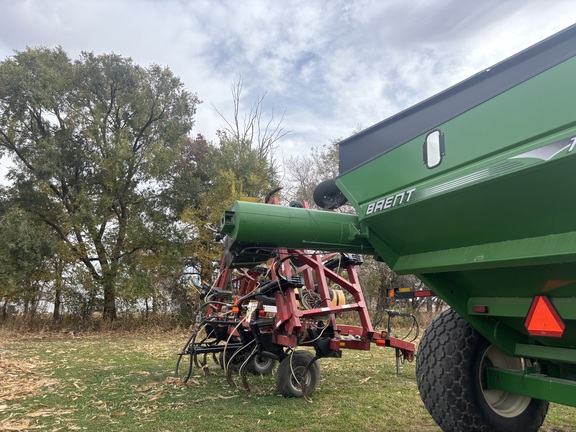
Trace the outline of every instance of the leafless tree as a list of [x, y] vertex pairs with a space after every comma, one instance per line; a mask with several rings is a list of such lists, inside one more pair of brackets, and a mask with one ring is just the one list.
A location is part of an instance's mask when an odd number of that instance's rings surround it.
[[237, 80], [232, 83], [231, 88], [233, 107], [232, 119], [228, 119], [225, 115], [212, 104], [212, 107], [225, 122], [225, 126], [223, 130], [228, 138], [230, 138], [257, 151], [258, 155], [273, 163], [274, 161], [274, 153], [280, 140], [285, 136], [291, 132], [282, 126], [285, 110], [277, 120], [274, 108], [269, 115], [265, 115], [264, 104], [266, 93], [258, 97], [256, 101], [247, 112], [243, 114], [241, 104], [243, 85], [242, 76]]

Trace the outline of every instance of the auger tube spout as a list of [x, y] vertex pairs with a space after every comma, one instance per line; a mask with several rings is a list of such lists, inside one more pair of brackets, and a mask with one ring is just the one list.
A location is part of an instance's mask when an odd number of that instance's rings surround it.
[[231, 209], [224, 213], [221, 224], [221, 232], [227, 235], [227, 249], [232, 252], [238, 252], [247, 248], [254, 248], [279, 247], [312, 250], [345, 252], [361, 254], [375, 254], [374, 249], [368, 240], [368, 232], [360, 226], [356, 215], [300, 208], [240, 201], [235, 201]]

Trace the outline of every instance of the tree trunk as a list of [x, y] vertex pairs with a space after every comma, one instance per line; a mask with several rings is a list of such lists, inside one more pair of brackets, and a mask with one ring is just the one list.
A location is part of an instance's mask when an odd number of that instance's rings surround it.
[[55, 322], [59, 321], [60, 317], [61, 297], [61, 288], [56, 288], [55, 293], [54, 301], [53, 320]]
[[55, 273], [55, 290], [54, 301], [53, 320], [54, 322], [59, 321], [60, 317], [61, 300], [62, 288], [62, 282], [63, 264], [62, 260], [58, 259], [57, 258], [55, 268], [56, 272]]
[[30, 318], [33, 319], [36, 315], [38, 307], [39, 301], [39, 296], [34, 296], [30, 303]]
[[426, 298], [426, 312], [430, 314], [431, 313], [433, 312], [433, 300], [432, 298], [428, 298], [427, 300]]
[[158, 302], [157, 295], [154, 291], [152, 294], [151, 301], [151, 305], [152, 313], [155, 314], [158, 312]]
[[103, 319], [107, 321], [112, 321], [116, 320], [117, 316], [116, 301], [116, 295], [115, 290], [114, 281], [107, 278], [104, 282], [104, 298], [103, 315]]
[[176, 286], [172, 293], [172, 298], [177, 302], [179, 309], [179, 318], [180, 324], [184, 325], [188, 325], [193, 322], [192, 311], [192, 305], [191, 305], [188, 297], [187, 292], [182, 286]]

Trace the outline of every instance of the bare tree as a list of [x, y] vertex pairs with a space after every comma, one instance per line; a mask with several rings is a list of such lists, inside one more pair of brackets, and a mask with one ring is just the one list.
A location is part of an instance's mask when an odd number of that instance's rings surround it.
[[[314, 206], [313, 199], [314, 188], [322, 182], [327, 180], [336, 178], [339, 174], [339, 142], [344, 139], [341, 137], [336, 139], [331, 139], [328, 144], [325, 144], [319, 147], [313, 147], [308, 154], [288, 157], [284, 164], [287, 176], [285, 188], [285, 195], [291, 200], [304, 200]], [[355, 211], [351, 207], [343, 208], [342, 206], [339, 211], [352, 213]], [[357, 125], [351, 135], [354, 135], [362, 130], [362, 125]]]
[[238, 80], [232, 83], [231, 88], [233, 107], [233, 116], [230, 120], [212, 104], [212, 107], [225, 122], [224, 132], [230, 138], [257, 151], [257, 155], [267, 160], [273, 165], [274, 163], [274, 153], [277, 147], [278, 141], [291, 132], [282, 126], [285, 110], [281, 115], [279, 119], [276, 119], [274, 108], [266, 120], [264, 111], [264, 101], [266, 93], [258, 97], [256, 101], [246, 113], [242, 114], [241, 101], [243, 86], [243, 81], [241, 76]]

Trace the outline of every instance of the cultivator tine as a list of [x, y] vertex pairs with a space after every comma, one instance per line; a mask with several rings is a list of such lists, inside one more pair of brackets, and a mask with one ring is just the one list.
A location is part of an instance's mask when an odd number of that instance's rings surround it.
[[319, 361], [319, 357], [315, 356], [308, 364], [306, 367], [303, 375], [300, 384], [304, 398], [307, 402], [312, 403], [312, 399], [310, 397], [307, 392], [307, 387], [306, 382], [304, 378], [310, 370], [311, 368], [318, 359]]
[[205, 353], [201, 362], [200, 361], [202, 371], [203, 371], [205, 375], [210, 375], [210, 371], [207, 365], [207, 354]]
[[251, 389], [249, 384], [247, 380], [247, 368], [243, 367], [242, 367], [240, 371], [241, 379], [244, 390], [245, 390], [249, 393], [251, 393]]
[[[182, 359], [182, 357], [186, 355], [191, 355], [184, 352], [183, 352], [179, 354], [178, 353], [179, 358], [176, 364], [176, 367], [174, 372], [174, 376], [175, 378], [179, 378], [180, 367]], [[190, 361], [188, 365], [188, 371], [184, 379], [182, 380], [185, 382], [188, 380], [191, 375], [192, 371], [192, 359], [190, 359]]]
[[312, 403], [312, 399], [308, 396], [307, 391], [307, 387], [304, 381], [300, 384], [301, 386], [301, 388], [303, 395], [304, 398], [307, 402]]
[[192, 356], [190, 353], [190, 358], [188, 366], [188, 370], [186, 375], [183, 381], [186, 382], [189, 380], [192, 374], [193, 369]]
[[247, 380], [247, 374], [248, 370], [247, 365], [255, 358], [258, 353], [256, 348], [255, 348], [243, 363], [240, 369], [240, 373], [242, 381], [243, 388], [248, 392], [251, 393], [251, 389], [249, 384]]
[[182, 357], [185, 354], [181, 353], [177, 355], [179, 356], [179, 357], [176, 363], [174, 374], [174, 377], [177, 378], [178, 378], [180, 365]]
[[232, 370], [229, 368], [227, 368], [226, 373], [226, 379], [229, 385], [234, 388], [237, 388], [237, 386], [233, 379], [232, 378]]

